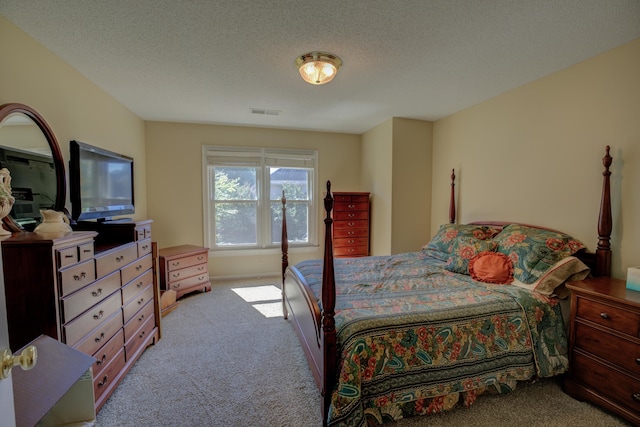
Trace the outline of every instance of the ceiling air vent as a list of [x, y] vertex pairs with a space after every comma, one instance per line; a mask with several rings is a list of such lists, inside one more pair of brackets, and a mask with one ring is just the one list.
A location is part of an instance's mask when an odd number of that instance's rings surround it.
[[269, 109], [251, 108], [250, 110], [252, 114], [269, 115], [273, 116], [277, 116], [280, 114], [281, 110]]

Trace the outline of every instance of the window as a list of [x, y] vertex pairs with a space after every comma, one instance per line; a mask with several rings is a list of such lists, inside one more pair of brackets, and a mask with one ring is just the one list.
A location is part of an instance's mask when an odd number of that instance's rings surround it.
[[284, 150], [251, 148], [204, 146], [203, 151], [206, 184], [205, 215], [205, 241], [207, 246], [213, 250], [250, 249], [274, 248], [280, 246], [282, 222], [282, 195], [284, 191], [287, 202], [287, 228], [290, 245], [316, 245], [316, 207], [314, 194], [317, 159], [317, 151]]

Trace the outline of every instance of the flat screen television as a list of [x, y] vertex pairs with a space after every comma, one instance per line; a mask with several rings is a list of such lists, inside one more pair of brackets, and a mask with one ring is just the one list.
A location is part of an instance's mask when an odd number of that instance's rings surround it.
[[36, 152], [23, 150], [13, 147], [0, 146], [0, 168], [7, 168], [11, 175], [11, 183], [12, 191], [15, 201], [10, 214], [14, 221], [28, 231], [32, 231], [41, 221], [40, 209], [50, 209], [54, 208], [57, 192], [57, 177], [54, 162], [51, 155], [46, 155]]
[[69, 169], [70, 181], [70, 199], [72, 206], [72, 217], [75, 221], [96, 220], [100, 222], [112, 220], [114, 216], [126, 215], [135, 213], [134, 196], [134, 162], [130, 157], [77, 141], [70, 141], [70, 165]]

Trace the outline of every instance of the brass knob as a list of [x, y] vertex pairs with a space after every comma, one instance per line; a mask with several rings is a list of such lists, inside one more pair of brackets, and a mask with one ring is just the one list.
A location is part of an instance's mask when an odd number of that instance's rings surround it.
[[7, 378], [10, 374], [13, 367], [19, 365], [24, 370], [30, 370], [36, 365], [37, 359], [37, 349], [33, 344], [24, 349], [20, 355], [13, 356], [9, 349], [3, 349], [0, 355], [1, 357], [2, 369], [0, 373], [0, 379]]

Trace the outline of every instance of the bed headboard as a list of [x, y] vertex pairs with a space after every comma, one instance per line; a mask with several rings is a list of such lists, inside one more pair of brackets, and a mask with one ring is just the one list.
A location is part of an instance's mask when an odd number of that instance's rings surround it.
[[[602, 173], [603, 177], [603, 183], [597, 229], [598, 231], [598, 241], [595, 253], [587, 250], [582, 250], [574, 255], [591, 268], [591, 273], [594, 277], [601, 276], [610, 276], [611, 270], [611, 249], [610, 240], [612, 229], [612, 221], [610, 191], [610, 168], [613, 159], [610, 155], [610, 147], [606, 146], [605, 150], [606, 152], [603, 158], [604, 171]], [[454, 185], [455, 175], [452, 170], [451, 179], [451, 193], [449, 219], [450, 223], [455, 223], [455, 210]], [[475, 221], [470, 224], [491, 226], [500, 229], [507, 225], [516, 222], [500, 221]], [[533, 225], [519, 223], [530, 227], [553, 231], [559, 231], [554, 229]]]

